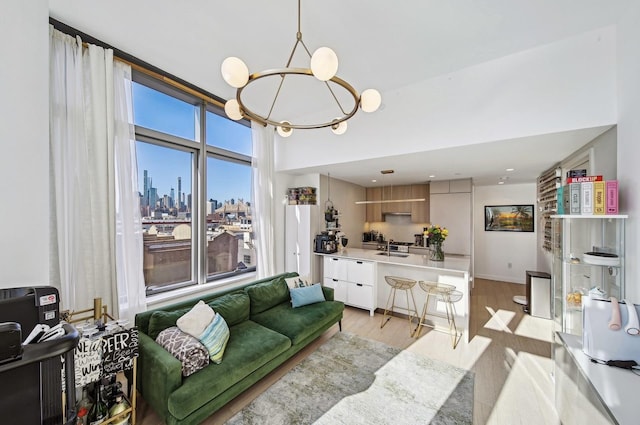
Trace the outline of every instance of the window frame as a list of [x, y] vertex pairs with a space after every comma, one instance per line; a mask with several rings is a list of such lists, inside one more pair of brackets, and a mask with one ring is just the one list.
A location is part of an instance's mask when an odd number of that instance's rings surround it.
[[[193, 154], [192, 159], [191, 179], [192, 185], [192, 202], [197, 203], [191, 210], [192, 241], [191, 264], [191, 280], [187, 281], [159, 286], [147, 286], [145, 281], [145, 291], [147, 297], [188, 287], [195, 287], [206, 284], [253, 272], [257, 269], [253, 266], [241, 271], [235, 270], [218, 274], [214, 276], [208, 276], [207, 255], [206, 219], [207, 195], [207, 161], [209, 157], [252, 167], [253, 158], [248, 155], [207, 144], [206, 114], [209, 112], [226, 118], [221, 107], [212, 103], [201, 97], [188, 93], [149, 75], [133, 70], [132, 75], [132, 81], [195, 106], [199, 108], [198, 121], [194, 141], [157, 130], [135, 125], [135, 140], [168, 148], [179, 150]], [[250, 128], [250, 121], [243, 119], [234, 122]]]

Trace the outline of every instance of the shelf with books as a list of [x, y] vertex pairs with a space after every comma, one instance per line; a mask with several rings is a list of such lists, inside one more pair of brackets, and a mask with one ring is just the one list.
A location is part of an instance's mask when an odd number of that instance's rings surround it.
[[551, 251], [552, 247], [551, 226], [550, 215], [558, 212], [557, 198], [558, 199], [557, 191], [562, 188], [561, 183], [561, 170], [557, 164], [544, 172], [538, 177], [537, 184], [537, 203], [538, 205], [540, 225], [543, 230], [543, 235], [542, 248], [546, 251]]

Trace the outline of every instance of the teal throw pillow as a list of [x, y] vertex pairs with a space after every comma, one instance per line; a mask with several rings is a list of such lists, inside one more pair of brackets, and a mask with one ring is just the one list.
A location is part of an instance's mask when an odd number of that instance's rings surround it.
[[290, 289], [291, 299], [292, 303], [292, 307], [295, 308], [310, 304], [326, 301], [320, 284], [315, 284], [310, 286]]
[[224, 319], [220, 314], [216, 314], [212, 321], [198, 338], [199, 341], [207, 348], [211, 361], [217, 364], [221, 363], [227, 343], [229, 339], [230, 333], [229, 329]]

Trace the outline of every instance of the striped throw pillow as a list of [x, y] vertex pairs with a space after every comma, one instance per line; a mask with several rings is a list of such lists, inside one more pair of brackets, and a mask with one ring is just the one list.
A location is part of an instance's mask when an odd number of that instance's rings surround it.
[[220, 314], [215, 314], [215, 315], [212, 321], [198, 338], [203, 345], [207, 348], [211, 361], [217, 364], [221, 363], [230, 334], [229, 328], [224, 319]]

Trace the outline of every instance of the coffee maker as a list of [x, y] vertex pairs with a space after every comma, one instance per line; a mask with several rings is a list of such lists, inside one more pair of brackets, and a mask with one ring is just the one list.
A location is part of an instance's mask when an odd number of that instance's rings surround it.
[[322, 232], [314, 237], [314, 252], [321, 253], [333, 253], [337, 252], [337, 242], [335, 234], [327, 232]]

